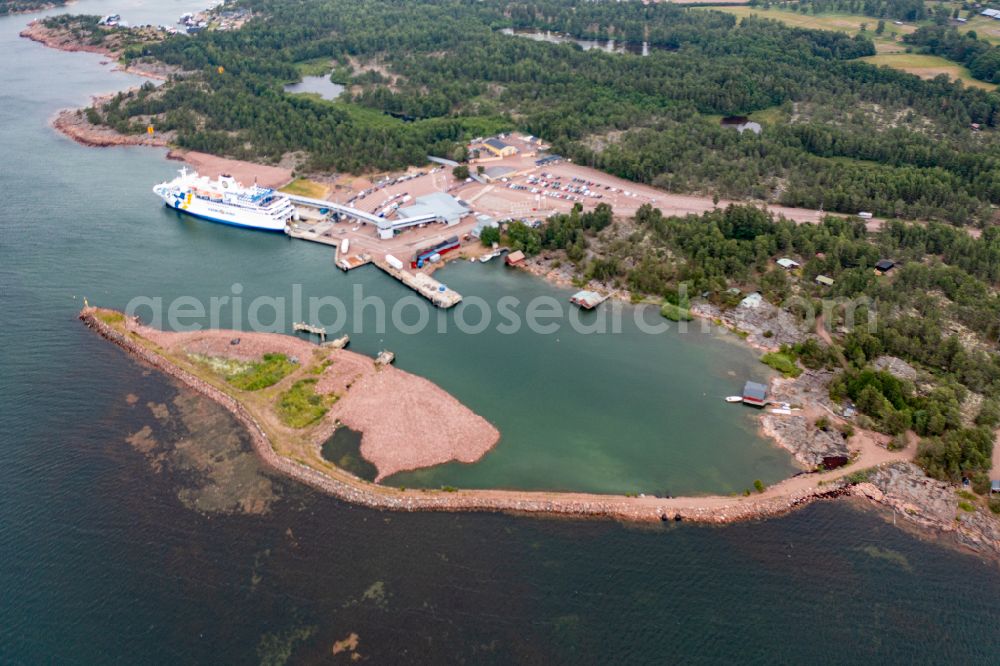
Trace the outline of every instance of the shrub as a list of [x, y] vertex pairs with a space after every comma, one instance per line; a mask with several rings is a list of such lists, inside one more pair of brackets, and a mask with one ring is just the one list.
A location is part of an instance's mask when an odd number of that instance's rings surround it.
[[766, 487], [762, 480], [756, 479], [753, 484], [755, 489], [759, 493], [763, 493]]
[[295, 369], [296, 365], [289, 360], [284, 354], [273, 353], [264, 355], [262, 360], [251, 364], [249, 367], [237, 373], [227, 376], [227, 381], [236, 388], [248, 391], [254, 391], [269, 387], [277, 383]]
[[989, 510], [995, 514], [1000, 514], [1000, 497], [991, 497], [988, 502]]
[[480, 234], [480, 241], [483, 246], [491, 247], [494, 242], [499, 243], [501, 238], [501, 234], [499, 228], [495, 227], [484, 227]]
[[996, 427], [1000, 422], [1000, 403], [994, 400], [985, 399], [982, 404], [979, 412], [975, 420], [976, 425], [991, 427]]
[[666, 303], [661, 308], [661, 315], [671, 321], [689, 321], [693, 320], [693, 317], [688, 309], [670, 303]]
[[797, 377], [802, 374], [802, 369], [798, 367], [793, 358], [781, 352], [769, 352], [761, 357], [761, 361], [770, 367], [780, 372], [787, 377]]
[[317, 379], [313, 378], [298, 380], [286, 391], [280, 396], [277, 406], [278, 415], [285, 424], [294, 428], [304, 428], [320, 420], [336, 400], [336, 396], [316, 394], [315, 389]]
[[971, 485], [974, 492], [980, 495], [987, 495], [990, 491], [990, 477], [988, 473], [984, 471], [979, 471], [971, 474], [970, 479]]
[[867, 482], [871, 477], [874, 470], [871, 468], [858, 470], [846, 476], [845, 481], [851, 485]]
[[921, 441], [915, 461], [930, 477], [958, 484], [964, 474], [986, 473], [990, 469], [993, 444], [993, 432], [985, 428], [972, 428], [948, 432], [940, 437], [927, 438]]

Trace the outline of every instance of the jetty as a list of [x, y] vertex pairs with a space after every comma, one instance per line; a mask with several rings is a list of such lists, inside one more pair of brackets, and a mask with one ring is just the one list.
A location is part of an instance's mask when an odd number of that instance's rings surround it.
[[326, 339], [326, 331], [325, 327], [311, 325], [305, 322], [293, 322], [293, 331], [298, 332], [304, 332], [310, 334], [317, 335], [324, 343]]
[[345, 334], [340, 337], [330, 341], [321, 343], [321, 347], [328, 348], [337, 349], [341, 349], [345, 348], [348, 344], [350, 340], [349, 336]]
[[445, 309], [451, 308], [461, 302], [463, 296], [432, 277], [423, 273], [412, 273], [403, 268], [401, 263], [389, 254], [385, 260], [374, 260], [372, 263], [387, 274], [398, 280], [430, 301], [436, 306]]

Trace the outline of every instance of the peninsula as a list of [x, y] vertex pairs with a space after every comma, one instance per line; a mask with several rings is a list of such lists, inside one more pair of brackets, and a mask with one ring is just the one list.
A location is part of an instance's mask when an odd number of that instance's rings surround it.
[[105, 339], [226, 408], [246, 428], [256, 452], [270, 468], [340, 499], [374, 508], [402, 511], [481, 511], [605, 518], [631, 522], [686, 521], [720, 524], [777, 516], [820, 499], [855, 496], [898, 509], [913, 523], [951, 533], [961, 545], [983, 552], [1000, 553], [1000, 524], [979, 510], [955, 521], [951, 487], [925, 478], [910, 461], [912, 449], [889, 451], [870, 438], [860, 437], [851, 466], [793, 477], [749, 496], [656, 497], [444, 488], [439, 490], [395, 488], [364, 480], [322, 458], [321, 444], [340, 423], [363, 433], [360, 453], [378, 468], [377, 481], [397, 471], [454, 461], [474, 462], [499, 441], [499, 432], [432, 383], [358, 354], [316, 345], [289, 336], [219, 330], [178, 333], [160, 332], [116, 311], [86, 306], [80, 313], [81, 320]]

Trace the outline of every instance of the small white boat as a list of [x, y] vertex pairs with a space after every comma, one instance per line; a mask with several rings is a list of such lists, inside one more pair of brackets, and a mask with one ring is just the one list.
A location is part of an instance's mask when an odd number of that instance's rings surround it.
[[488, 262], [489, 261], [497, 256], [497, 253], [493, 252], [495, 253], [491, 253], [483, 255], [479, 257], [479, 261], [482, 263]]
[[789, 415], [792, 413], [790, 409], [780, 408], [775, 408], [770, 410], [771, 414], [785, 415]]
[[742, 402], [742, 396], [729, 396], [725, 398], [725, 401], [729, 403], [735, 403]]

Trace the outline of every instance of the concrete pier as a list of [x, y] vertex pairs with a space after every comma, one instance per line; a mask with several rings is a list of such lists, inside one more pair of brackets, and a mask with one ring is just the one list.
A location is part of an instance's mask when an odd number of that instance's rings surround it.
[[374, 265], [426, 298], [436, 306], [446, 309], [455, 306], [462, 300], [462, 296], [457, 292], [447, 287], [430, 276], [423, 273], [412, 273], [404, 269], [396, 269], [383, 260], [374, 260]]

